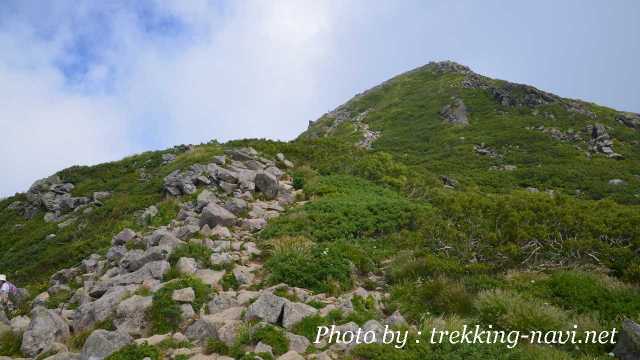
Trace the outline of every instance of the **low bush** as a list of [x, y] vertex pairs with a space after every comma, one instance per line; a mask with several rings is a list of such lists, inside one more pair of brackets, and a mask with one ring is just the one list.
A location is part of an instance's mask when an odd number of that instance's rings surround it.
[[154, 293], [151, 307], [148, 310], [147, 316], [150, 320], [152, 329], [154, 333], [165, 333], [177, 330], [182, 320], [181, 310], [179, 304], [171, 298], [174, 290], [191, 287], [194, 291], [195, 295], [195, 300], [191, 303], [195, 312], [199, 312], [202, 306], [208, 301], [212, 291], [211, 287], [195, 277], [184, 277], [168, 283], [163, 287]]
[[276, 284], [282, 282], [292, 286], [306, 288], [319, 293], [330, 291], [337, 291], [350, 289], [352, 285], [350, 263], [343, 253], [338, 251], [330, 246], [315, 246], [309, 252], [292, 253], [283, 253], [274, 255], [265, 263], [265, 267], [271, 272], [267, 280], [270, 284]]
[[480, 320], [485, 324], [494, 326], [503, 329], [525, 331], [538, 330], [542, 331], [559, 330], [567, 329], [569, 325], [569, 317], [565, 312], [551, 305], [546, 304], [537, 299], [526, 299], [515, 293], [510, 291], [498, 290], [489, 290], [479, 294], [475, 302], [475, 306]]
[[146, 358], [150, 358], [152, 360], [161, 360], [161, 355], [160, 351], [156, 348], [145, 343], [139, 345], [135, 344], [131, 344], [124, 347], [105, 358], [105, 360], [138, 360]]
[[186, 257], [193, 258], [202, 265], [209, 265], [210, 257], [212, 253], [211, 249], [203, 245], [189, 242], [176, 248], [169, 258], [169, 261], [173, 267], [181, 257]]
[[11, 331], [7, 331], [0, 335], [0, 355], [8, 356], [21, 357], [22, 355], [21, 348], [22, 338], [22, 334], [17, 334]]

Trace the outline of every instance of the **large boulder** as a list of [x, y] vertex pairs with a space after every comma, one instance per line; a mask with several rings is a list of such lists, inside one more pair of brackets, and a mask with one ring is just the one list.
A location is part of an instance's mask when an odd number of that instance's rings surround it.
[[102, 330], [96, 330], [88, 337], [82, 349], [80, 356], [80, 360], [102, 360], [123, 347], [131, 343], [133, 340], [129, 335], [123, 332]]
[[279, 187], [278, 181], [276, 177], [270, 173], [263, 171], [258, 171], [255, 177], [255, 184], [256, 188], [264, 194], [266, 198], [271, 199], [275, 198], [277, 196]]
[[616, 358], [622, 360], [635, 360], [640, 359], [640, 325], [630, 320], [625, 320], [622, 325], [622, 330], [615, 347], [612, 351]]
[[303, 303], [287, 302], [284, 305], [283, 309], [282, 324], [286, 329], [290, 329], [296, 324], [305, 318], [313, 315], [317, 314], [318, 310], [311, 306]]
[[152, 306], [152, 297], [148, 296], [144, 297], [139, 295], [135, 295], [119, 303], [116, 309], [116, 316], [114, 320], [114, 323], [118, 330], [125, 332], [133, 336], [144, 336], [148, 327], [148, 323], [146, 315], [146, 311]]
[[26, 356], [35, 357], [41, 353], [49, 350], [57, 342], [64, 342], [70, 335], [69, 328], [64, 319], [53, 310], [49, 310], [43, 307], [37, 306], [31, 311], [31, 321], [23, 335], [21, 350]]
[[217, 339], [218, 335], [217, 331], [218, 325], [203, 318], [198, 320], [197, 320], [188, 327], [185, 332], [185, 336], [192, 341], [199, 341], [205, 339], [212, 338]]
[[103, 321], [111, 317], [116, 311], [117, 305], [125, 298], [136, 290], [137, 286], [118, 286], [111, 289], [100, 298], [92, 302], [88, 302], [82, 305], [74, 312], [73, 319], [73, 327], [76, 332], [81, 331], [90, 327], [96, 322]]
[[212, 229], [218, 225], [227, 226], [231, 226], [235, 224], [236, 220], [236, 216], [232, 213], [223, 207], [214, 203], [210, 203], [203, 208], [201, 215], [200, 222], [200, 226], [208, 225]]
[[116, 276], [112, 278], [100, 281], [91, 289], [90, 294], [93, 297], [100, 297], [109, 289], [116, 286], [124, 286], [134, 284], [141, 284], [146, 280], [156, 279], [157, 280], [161, 280], [164, 275], [170, 269], [170, 265], [167, 261], [161, 260], [163, 261], [155, 261], [147, 263], [137, 271]]
[[132, 230], [128, 228], [125, 228], [112, 238], [112, 245], [124, 245], [128, 242], [136, 237], [136, 233]]
[[251, 320], [258, 319], [275, 325], [281, 318], [283, 309], [286, 303], [290, 303], [287, 299], [277, 296], [270, 292], [264, 292], [248, 307], [244, 317], [247, 320]]

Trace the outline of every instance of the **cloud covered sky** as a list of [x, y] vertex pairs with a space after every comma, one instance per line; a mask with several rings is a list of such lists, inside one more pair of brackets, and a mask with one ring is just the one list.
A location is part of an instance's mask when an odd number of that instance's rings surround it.
[[640, 53], [640, 1], [537, 1], [533, 2], [469, 1], [258, 1], [152, 0], [141, 1], [9, 0], [0, 4], [0, 197], [26, 190], [33, 181], [71, 165], [100, 163], [145, 150], [161, 149], [178, 144], [251, 137], [291, 140], [323, 113], [346, 101], [354, 94], [375, 85], [392, 76], [433, 60], [451, 59], [469, 66], [475, 71], [490, 76], [533, 85], [566, 97], [580, 98], [623, 110], [640, 112], [640, 70], [637, 64]]

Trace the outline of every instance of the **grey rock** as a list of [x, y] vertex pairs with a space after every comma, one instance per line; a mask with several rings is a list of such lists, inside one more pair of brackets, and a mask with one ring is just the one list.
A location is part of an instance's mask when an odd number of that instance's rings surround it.
[[304, 357], [295, 351], [293, 350], [291, 350], [277, 358], [279, 360], [304, 360]]
[[128, 228], [125, 228], [112, 238], [112, 245], [126, 245], [127, 242], [135, 238], [136, 237], [136, 233], [132, 230]]
[[612, 179], [608, 181], [609, 186], [610, 185], [617, 186], [621, 186], [626, 185], [626, 182], [624, 180], [620, 179]]
[[64, 351], [51, 356], [45, 358], [44, 360], [80, 360], [80, 354], [67, 351]]
[[47, 351], [52, 347], [55, 342], [63, 342], [70, 337], [69, 328], [65, 321], [55, 311], [46, 309], [37, 305], [31, 312], [31, 320], [26, 330], [23, 335], [21, 347], [21, 351], [28, 356], [34, 357], [42, 352]]
[[240, 284], [251, 284], [253, 281], [255, 277], [256, 276], [252, 273], [253, 269], [249, 267], [245, 266], [238, 265], [234, 267], [233, 271], [232, 271], [235, 278]]
[[23, 333], [27, 330], [29, 325], [31, 321], [31, 319], [27, 316], [21, 315], [23, 316], [17, 316], [11, 319], [10, 324], [11, 330], [15, 333], [20, 334], [18, 333]]
[[236, 296], [235, 292], [222, 292], [222, 293], [215, 295], [213, 299], [208, 303], [207, 307], [210, 314], [214, 314], [239, 305]]
[[227, 346], [231, 346], [235, 343], [239, 333], [244, 323], [244, 322], [237, 320], [231, 320], [225, 322], [217, 331], [219, 340], [223, 341]]
[[157, 207], [154, 205], [152, 205], [142, 211], [139, 216], [138, 221], [140, 224], [145, 225], [149, 224], [153, 218], [157, 215], [159, 211]]
[[75, 310], [73, 317], [73, 327], [76, 332], [81, 331], [90, 327], [97, 322], [106, 320], [112, 316], [116, 311], [117, 305], [131, 293], [135, 291], [136, 287], [134, 286], [116, 286], [108, 291], [97, 300], [83, 304]]
[[216, 287], [219, 283], [225, 273], [224, 271], [216, 271], [209, 269], [200, 269], [193, 275], [199, 279], [206, 284]]
[[193, 289], [194, 288], [189, 287], [188, 288], [178, 289], [173, 291], [172, 296], [172, 300], [176, 301], [177, 302], [190, 303], [194, 301], [195, 299], [195, 293]]
[[296, 324], [302, 320], [307, 317], [312, 316], [318, 313], [317, 309], [306, 304], [302, 303], [287, 302], [284, 304], [283, 311], [282, 324], [286, 329], [290, 329]]
[[249, 219], [243, 219], [242, 224], [242, 228], [251, 232], [256, 232], [261, 230], [265, 227], [267, 223], [266, 219], [260, 218], [251, 218]]
[[231, 198], [226, 202], [224, 207], [233, 214], [238, 215], [247, 210], [248, 206], [247, 202], [245, 200], [237, 198]]
[[289, 349], [295, 351], [299, 353], [305, 353], [307, 349], [310, 345], [310, 341], [305, 337], [300, 335], [292, 334], [294, 333], [287, 332], [285, 335], [289, 341]]
[[463, 101], [459, 98], [455, 98], [452, 103], [445, 106], [440, 110], [440, 115], [443, 119], [452, 124], [468, 125], [468, 115], [466, 107]]
[[229, 226], [233, 226], [236, 221], [236, 216], [230, 212], [226, 209], [214, 203], [210, 203], [205, 207], [203, 208], [200, 221], [200, 226], [208, 225], [212, 230], [216, 225]]
[[258, 319], [272, 324], [276, 324], [280, 318], [284, 307], [289, 301], [286, 299], [265, 291], [248, 307], [244, 319], [249, 320]]
[[184, 335], [191, 341], [199, 341], [210, 338], [218, 339], [217, 325], [204, 319], [197, 320], [187, 328]]
[[144, 297], [139, 295], [135, 295], [119, 303], [115, 312], [114, 324], [118, 330], [133, 336], [142, 336], [146, 334], [149, 325], [146, 316], [146, 311], [152, 306], [152, 297], [148, 296]]
[[93, 297], [100, 297], [110, 288], [116, 286], [122, 286], [134, 284], [141, 284], [143, 281], [153, 279], [161, 280], [163, 276], [170, 269], [170, 265], [167, 261], [161, 260], [163, 261], [155, 261], [147, 263], [141, 268], [133, 272], [117, 276], [116, 277], [100, 281], [91, 289], [89, 294]]
[[258, 354], [261, 353], [267, 353], [273, 355], [272, 348], [271, 346], [260, 341], [256, 346], [254, 350], [254, 353]]
[[216, 266], [220, 266], [233, 263], [237, 260], [238, 260], [237, 256], [233, 256], [232, 254], [225, 252], [221, 253], [213, 253], [210, 258], [210, 261], [212, 265]]
[[396, 327], [399, 326], [407, 326], [408, 324], [406, 320], [397, 309], [393, 314], [386, 318], [384, 322], [387, 325]]
[[279, 186], [278, 181], [275, 176], [271, 174], [264, 171], [261, 171], [256, 174], [255, 179], [255, 185], [257, 189], [263, 193], [266, 198], [271, 199], [275, 198], [278, 194]]
[[131, 343], [133, 340], [128, 334], [118, 331], [96, 330], [87, 338], [79, 358], [82, 360], [102, 360], [123, 347]]
[[112, 263], [117, 263], [128, 253], [127, 248], [123, 245], [118, 245], [116, 246], [112, 246], [108, 251], [106, 255], [107, 260], [111, 262]]
[[628, 127], [636, 130], [640, 130], [640, 114], [627, 112], [622, 112], [624, 113], [620, 113], [616, 116], [616, 120], [620, 123]]
[[176, 267], [178, 271], [182, 274], [194, 274], [197, 270], [198, 268], [196, 260], [192, 258], [182, 257], [181, 257], [176, 264]]
[[618, 339], [616, 345], [612, 351], [616, 358], [622, 360], [633, 360], [640, 359], [640, 325], [628, 319], [622, 323], [622, 330]]
[[213, 162], [218, 165], [224, 165], [226, 161], [226, 156], [223, 155], [213, 156]]

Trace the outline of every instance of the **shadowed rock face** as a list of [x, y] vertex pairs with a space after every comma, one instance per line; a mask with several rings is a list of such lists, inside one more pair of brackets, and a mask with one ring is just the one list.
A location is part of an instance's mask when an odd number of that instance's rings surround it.
[[469, 123], [468, 117], [468, 113], [465, 105], [461, 98], [455, 98], [451, 104], [444, 106], [440, 112], [440, 114], [444, 120], [451, 124], [468, 125]]

